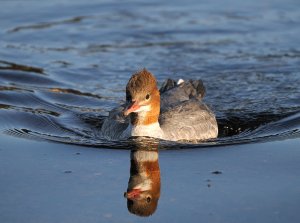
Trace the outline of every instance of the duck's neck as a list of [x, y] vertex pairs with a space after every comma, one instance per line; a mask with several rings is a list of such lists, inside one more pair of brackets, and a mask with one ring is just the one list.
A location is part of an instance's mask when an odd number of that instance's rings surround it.
[[[151, 151], [138, 150], [134, 151], [131, 151], [131, 159], [130, 176], [130, 180], [128, 186], [131, 189], [139, 187], [143, 190], [151, 190], [153, 194], [154, 193], [159, 196], [160, 190], [160, 170], [158, 160], [158, 151]], [[146, 186], [148, 188], [142, 188]], [[136, 178], [136, 180], [133, 179]]]
[[157, 138], [163, 138], [163, 133], [160, 127], [158, 120], [159, 113], [153, 114], [153, 110], [152, 112], [134, 113], [132, 113], [130, 117], [131, 123], [129, 129], [130, 127], [130, 136], [147, 136]]
[[153, 124], [158, 122], [159, 113], [154, 113], [154, 115], [152, 111], [148, 111], [150, 112], [131, 113], [130, 116], [130, 121], [132, 126], [144, 125], [145, 126]]

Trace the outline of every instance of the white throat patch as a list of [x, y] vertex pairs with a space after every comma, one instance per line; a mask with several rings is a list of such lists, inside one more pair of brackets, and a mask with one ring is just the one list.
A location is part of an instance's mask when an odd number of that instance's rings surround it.
[[141, 114], [138, 114], [143, 116], [143, 113], [149, 112], [151, 109], [151, 105], [143, 105], [145, 106], [140, 106], [140, 108], [139, 108], [134, 112], [138, 112]]

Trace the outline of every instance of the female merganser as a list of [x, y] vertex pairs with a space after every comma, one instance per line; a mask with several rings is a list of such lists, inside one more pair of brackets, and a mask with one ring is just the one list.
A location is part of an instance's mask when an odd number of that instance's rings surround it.
[[126, 87], [126, 104], [119, 107], [111, 111], [108, 118], [104, 122], [101, 129], [102, 136], [108, 139], [114, 140], [121, 139], [126, 139], [133, 136], [144, 136], [173, 141], [186, 140], [204, 140], [218, 137], [218, 128], [215, 116], [212, 112], [202, 101], [205, 91], [202, 80], [185, 82], [181, 80], [177, 83], [169, 79], [159, 92], [155, 78], [148, 70], [144, 69], [132, 75]]
[[142, 216], [148, 216], [154, 213], [157, 207], [160, 196], [160, 190], [161, 184], [160, 175], [160, 171], [158, 159], [158, 152], [157, 147], [155, 150], [147, 148], [147, 151], [139, 148], [136, 150], [131, 150], [131, 155], [130, 176], [127, 189], [123, 196], [127, 198], [127, 207], [130, 212], [137, 215]]

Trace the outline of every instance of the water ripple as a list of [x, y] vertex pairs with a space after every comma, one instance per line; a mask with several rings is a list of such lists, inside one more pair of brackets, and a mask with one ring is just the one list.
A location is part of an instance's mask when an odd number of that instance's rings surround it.
[[25, 30], [29, 30], [34, 29], [32, 30], [39, 29], [43, 29], [50, 28], [54, 26], [65, 24], [79, 23], [80, 22], [84, 19], [88, 17], [85, 16], [77, 16], [69, 19], [65, 19], [60, 21], [46, 22], [36, 24], [32, 24], [28, 25], [18, 26], [8, 30], [7, 32], [9, 33], [13, 33], [18, 32]]
[[193, 148], [286, 139], [299, 136], [300, 89], [299, 85], [300, 79], [300, 47], [299, 40], [300, 28], [298, 24], [300, 12], [299, 2], [293, 0], [273, 2], [266, 7], [255, 1], [241, 4], [237, 1], [228, 1], [228, 7], [222, 8], [216, 1], [207, 1], [203, 5], [194, 0], [192, 5], [178, 1], [172, 2], [131, 3], [88, 1], [62, 2], [55, 0], [36, 4], [34, 0], [19, 7], [19, 1], [4, 1], [0, 10], [1, 27], [0, 58], [0, 131], [10, 135], [38, 140], [49, 140], [55, 142], [109, 148], [130, 148], [132, 141], [107, 141], [98, 135], [103, 120], [110, 110], [124, 101], [125, 86], [131, 74], [141, 68], [145, 67], [155, 74], [160, 85], [166, 78], [183, 79], [202, 79], [207, 90], [205, 101], [216, 114], [219, 126], [219, 139], [203, 142], [161, 142], [161, 149]]

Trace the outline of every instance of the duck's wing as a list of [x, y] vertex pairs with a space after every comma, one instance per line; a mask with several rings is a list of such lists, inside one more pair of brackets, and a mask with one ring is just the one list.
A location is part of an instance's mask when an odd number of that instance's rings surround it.
[[192, 80], [180, 82], [179, 84], [174, 81], [174, 80], [169, 79], [165, 81], [160, 90], [161, 96], [161, 107], [162, 111], [166, 110], [170, 107], [182, 102], [192, 99], [195, 99], [200, 100], [204, 97], [205, 93], [205, 88], [203, 82], [200, 80]]
[[102, 137], [109, 139], [120, 139], [121, 135], [126, 129], [128, 127], [129, 121], [129, 117], [125, 117], [123, 113], [125, 106], [126, 105], [120, 105], [122, 106], [116, 108], [109, 112], [109, 115], [105, 120], [101, 128], [101, 133]]
[[203, 140], [212, 138], [216, 138], [218, 134], [218, 128], [215, 116], [212, 112], [203, 102], [196, 100], [189, 100], [177, 105], [170, 108], [161, 113], [159, 121], [162, 129], [164, 133], [166, 139], [171, 140]]

